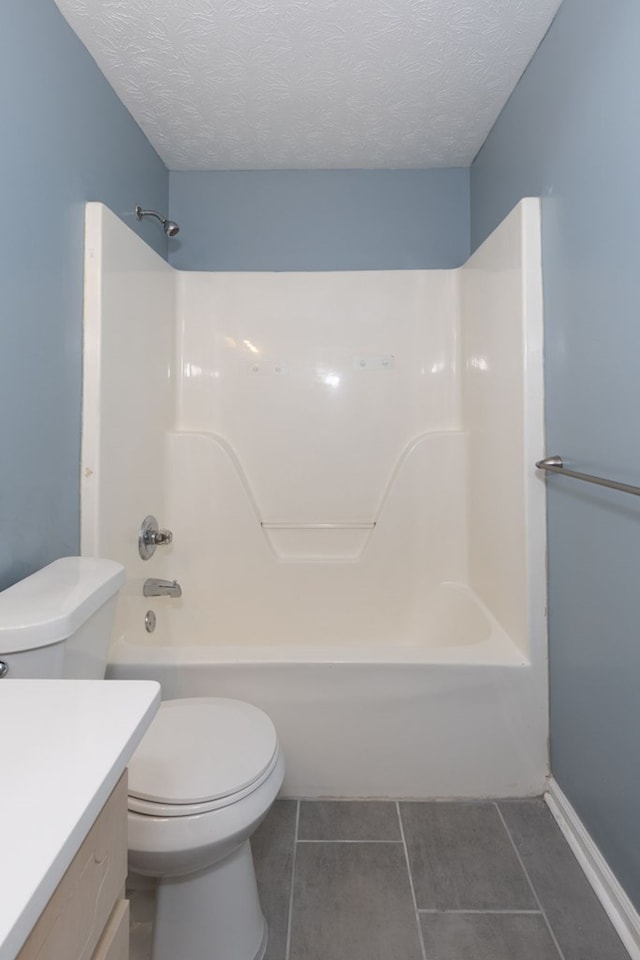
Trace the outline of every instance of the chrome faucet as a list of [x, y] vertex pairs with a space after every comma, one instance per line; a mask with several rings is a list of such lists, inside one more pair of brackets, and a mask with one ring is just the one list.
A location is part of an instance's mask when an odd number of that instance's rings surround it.
[[155, 578], [148, 578], [143, 585], [143, 596], [148, 597], [166, 596], [177, 598], [181, 597], [182, 593], [181, 587], [177, 580], [167, 580]]
[[150, 559], [153, 555], [157, 546], [161, 546], [171, 544], [173, 540], [173, 535], [171, 531], [166, 529], [159, 529], [157, 519], [152, 515], [148, 515], [143, 521], [138, 532], [138, 546], [140, 557], [144, 560]]

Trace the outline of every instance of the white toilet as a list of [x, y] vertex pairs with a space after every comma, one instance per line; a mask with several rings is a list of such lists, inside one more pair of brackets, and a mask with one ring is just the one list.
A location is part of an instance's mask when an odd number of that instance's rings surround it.
[[[261, 960], [266, 949], [267, 929], [259, 903], [249, 839], [275, 799], [284, 777], [284, 762], [272, 722], [260, 709], [239, 701], [209, 697], [164, 701], [129, 765], [129, 845], [131, 870], [158, 878], [152, 960]], [[103, 678], [117, 593], [125, 581], [124, 569], [115, 562], [91, 558], [64, 558], [0, 593], [0, 678], [68, 677], [94, 679]]]

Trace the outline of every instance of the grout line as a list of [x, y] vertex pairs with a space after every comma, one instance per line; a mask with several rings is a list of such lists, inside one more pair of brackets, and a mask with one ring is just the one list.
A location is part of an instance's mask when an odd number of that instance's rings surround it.
[[292, 930], [293, 911], [294, 889], [298, 836], [299, 830], [300, 808], [300, 799], [296, 803], [296, 809], [295, 830], [292, 861], [291, 876], [291, 884], [289, 901], [285, 955], [285, 960], [290, 960], [290, 953]]
[[501, 810], [497, 802], [493, 802], [496, 810], [509, 839], [518, 861], [529, 884], [535, 900], [542, 915], [552, 940], [558, 952], [560, 960], [566, 960], [549, 921], [548, 917], [522, 858], [505, 820]]
[[403, 824], [401, 816], [399, 802], [395, 802], [402, 841], [410, 888], [416, 921], [420, 947], [423, 960], [427, 960], [422, 930], [413, 881]]
[[337, 843], [352, 844], [401, 844], [403, 840], [353, 840], [337, 839], [299, 839], [297, 842], [301, 844]]
[[446, 909], [424, 908], [418, 908], [418, 913], [433, 914], [462, 914], [483, 915], [487, 914], [492, 915], [531, 915], [538, 916], [542, 915], [542, 910], [526, 910], [504, 909]]

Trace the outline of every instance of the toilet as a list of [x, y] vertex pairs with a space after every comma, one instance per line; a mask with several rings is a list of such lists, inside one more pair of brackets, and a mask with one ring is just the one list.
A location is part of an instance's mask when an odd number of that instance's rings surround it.
[[275, 799], [284, 777], [284, 763], [272, 722], [261, 710], [241, 701], [213, 698], [191, 698], [164, 701], [129, 765], [129, 865], [134, 872], [158, 878], [153, 938], [153, 960], [261, 960], [267, 947], [267, 927], [260, 908], [249, 839]]
[[[132, 871], [157, 879], [152, 960], [261, 960], [267, 948], [267, 927], [260, 907], [249, 839], [277, 796], [284, 777], [284, 761], [273, 724], [267, 715], [248, 703], [224, 698], [192, 698], [164, 701], [129, 764], [129, 864]], [[15, 585], [0, 593], [0, 678], [103, 678], [117, 595], [125, 580], [124, 567], [110, 560], [72, 557], [60, 559]]]

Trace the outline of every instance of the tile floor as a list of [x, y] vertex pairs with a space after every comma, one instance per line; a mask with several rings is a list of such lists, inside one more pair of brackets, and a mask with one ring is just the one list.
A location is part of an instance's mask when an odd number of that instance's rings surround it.
[[[479, 802], [284, 801], [277, 801], [252, 842], [262, 905], [270, 930], [266, 960], [628, 960], [627, 954], [542, 800]], [[148, 956], [152, 902], [148, 890], [136, 890], [132, 900], [132, 960], [145, 960]]]

